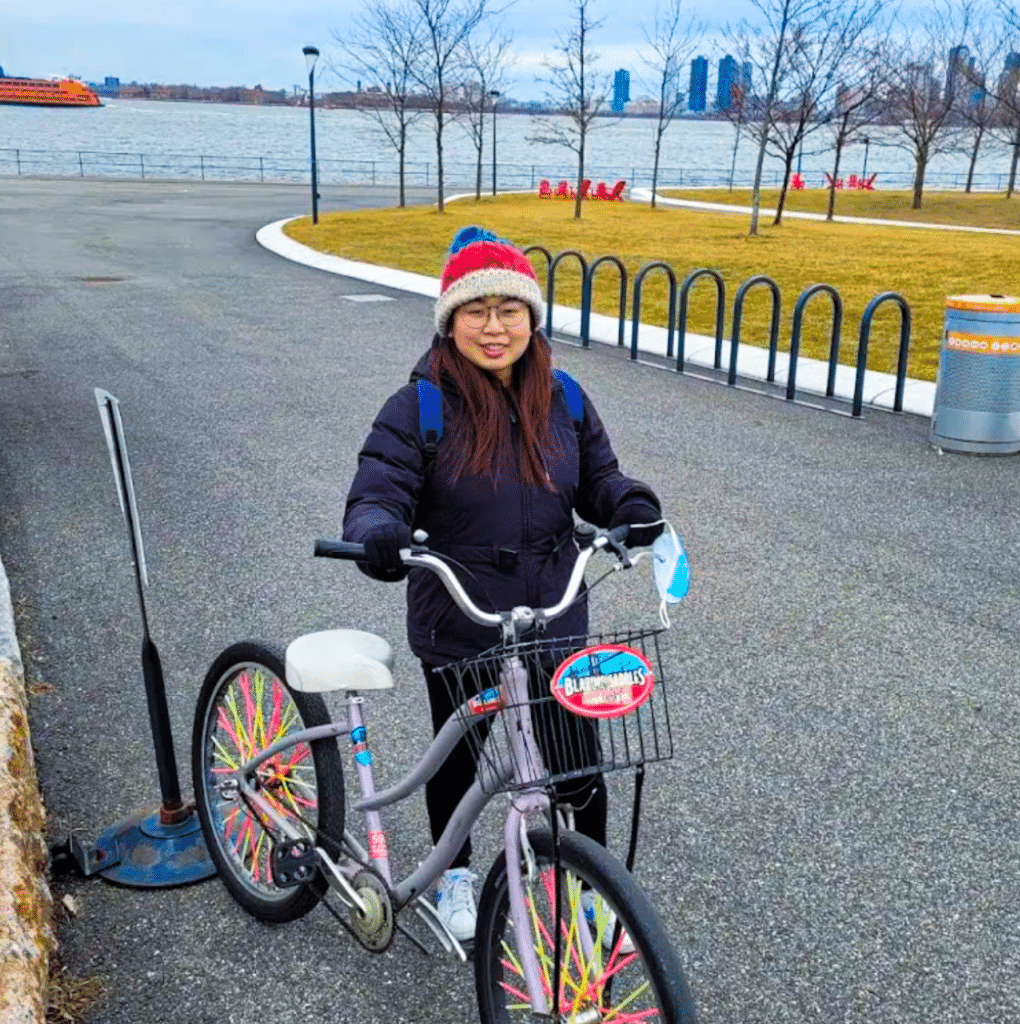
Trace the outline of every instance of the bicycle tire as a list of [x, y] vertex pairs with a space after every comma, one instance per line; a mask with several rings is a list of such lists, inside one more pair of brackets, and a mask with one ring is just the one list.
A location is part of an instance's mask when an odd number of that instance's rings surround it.
[[[583, 835], [567, 831], [560, 836], [562, 926], [564, 939], [561, 945], [561, 1018], [554, 1013], [550, 1019], [612, 1020], [624, 1024], [630, 1021], [656, 1021], [665, 1024], [698, 1024], [693, 1000], [678, 958], [652, 906], [630, 873], [603, 847]], [[517, 954], [509, 903], [505, 851], [496, 858], [481, 892], [475, 948], [475, 977], [480, 1017], [483, 1024], [514, 1024], [534, 1020]], [[528, 832], [538, 869], [530, 887], [525, 877], [525, 895], [533, 924], [528, 939], [537, 950], [547, 999], [552, 992], [553, 954], [551, 946], [553, 897], [553, 842], [550, 830]], [[581, 905], [581, 882], [592, 888], [616, 914], [634, 946], [633, 954], [624, 954], [619, 942], [612, 950], [603, 947], [602, 937], [611, 926], [601, 914], [593, 927], [586, 923]], [[591, 955], [585, 954], [578, 934], [581, 927], [587, 927], [593, 939]]]
[[[216, 775], [293, 731], [329, 723], [330, 719], [322, 696], [292, 691], [285, 682], [285, 655], [279, 647], [256, 641], [242, 641], [224, 650], [208, 670], [197, 702], [192, 743], [192, 773], [197, 808], [208, 850], [228, 891], [249, 914], [267, 923], [281, 923], [303, 917], [317, 904], [328, 883], [319, 869], [310, 880], [294, 887], [278, 887], [273, 880], [271, 858], [275, 836], [240, 798], [226, 799], [219, 792]], [[303, 819], [331, 837], [342, 836], [344, 816], [344, 787], [340, 755], [334, 740], [327, 738], [287, 749], [266, 763], [259, 788], [281, 814]], [[296, 821], [297, 826], [315, 840], [315, 831]]]

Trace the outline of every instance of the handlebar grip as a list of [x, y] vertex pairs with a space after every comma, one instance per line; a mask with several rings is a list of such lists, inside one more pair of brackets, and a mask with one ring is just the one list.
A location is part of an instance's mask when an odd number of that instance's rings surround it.
[[319, 557], [325, 557], [345, 560], [366, 561], [365, 544], [351, 542], [317, 539], [314, 546], [314, 556]]

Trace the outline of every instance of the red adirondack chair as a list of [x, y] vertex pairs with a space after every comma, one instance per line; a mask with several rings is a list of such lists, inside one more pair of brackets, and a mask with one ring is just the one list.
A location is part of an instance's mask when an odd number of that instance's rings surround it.
[[591, 184], [591, 179], [583, 179], [581, 189], [581, 198], [586, 199], [591, 198], [590, 192]]
[[851, 174], [847, 181], [847, 187], [851, 189], [859, 189], [863, 188], [863, 181], [855, 174]]
[[[833, 187], [833, 180], [831, 175], [827, 172], [825, 172], [825, 181], [826, 187]], [[834, 185], [836, 190], [842, 190], [844, 187], [844, 182], [842, 178], [837, 178]]]
[[539, 196], [546, 198], [552, 197], [553, 193], [550, 183], [548, 179], [542, 179], [539, 184]]
[[600, 181], [597, 185], [594, 198], [602, 200], [607, 200], [611, 198], [611, 196], [604, 181]]
[[559, 183], [555, 192], [555, 196], [565, 198], [569, 197], [570, 191], [568, 180], [562, 179]]
[[871, 191], [874, 190], [874, 182], [877, 177], [877, 172], [876, 172], [866, 178], [862, 178], [860, 186], [863, 189]]
[[800, 173], [794, 173], [791, 178], [791, 186], [793, 190], [805, 190], [805, 182]]
[[615, 200], [623, 200], [623, 194], [626, 184], [626, 180], [618, 180], [609, 196], [610, 199]]

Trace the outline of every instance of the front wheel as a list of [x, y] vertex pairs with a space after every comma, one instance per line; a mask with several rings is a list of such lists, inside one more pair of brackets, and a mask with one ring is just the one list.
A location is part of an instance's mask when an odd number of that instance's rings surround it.
[[[603, 847], [576, 832], [564, 832], [560, 839], [561, 955], [559, 1013], [554, 1020], [591, 1022], [697, 1024], [693, 1002], [677, 957], [653, 908], [631, 874]], [[552, 836], [548, 830], [528, 833], [537, 866], [532, 878], [522, 878], [530, 927], [526, 936], [516, 936], [510, 911], [505, 852], [499, 855], [490, 870], [480, 898], [475, 953], [475, 981], [482, 1024], [507, 1024], [534, 1020], [518, 951], [522, 942], [535, 949], [545, 996], [551, 1001], [554, 967], [555, 898]], [[614, 931], [610, 911], [617, 915], [631, 942]]]
[[[231, 645], [216, 660], [207, 673], [197, 702], [192, 745], [192, 771], [197, 808], [208, 850], [227, 888], [244, 909], [265, 922], [278, 923], [302, 917], [316, 905], [328, 882], [318, 869], [309, 881], [293, 887], [279, 887], [274, 880], [272, 855], [279, 831], [236, 794], [221, 791], [221, 782], [229, 773], [271, 745], [299, 731], [330, 722], [322, 697], [290, 690], [285, 681], [284, 653], [275, 646], [249, 641]], [[318, 829], [325, 836], [337, 837], [343, 833], [344, 791], [340, 756], [334, 739], [322, 739], [285, 748], [258, 767], [254, 784], [278, 814], [287, 819], [315, 843]]]

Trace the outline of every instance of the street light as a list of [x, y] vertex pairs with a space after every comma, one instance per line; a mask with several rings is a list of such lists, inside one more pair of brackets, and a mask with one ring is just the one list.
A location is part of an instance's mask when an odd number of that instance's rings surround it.
[[318, 209], [317, 172], [315, 137], [314, 99], [314, 67], [319, 55], [319, 51], [315, 46], [308, 45], [302, 48], [309, 74], [310, 139], [311, 153], [312, 223], [318, 224]]
[[861, 177], [862, 179], [866, 178], [866, 174], [868, 151], [870, 140], [868, 137], [864, 137], [863, 140], [865, 148], [863, 168]]
[[492, 152], [492, 196], [497, 195], [496, 184], [497, 165], [496, 152], [496, 100], [500, 97], [501, 93], [496, 90], [490, 90], [488, 94], [492, 99], [492, 125], [493, 129]]

